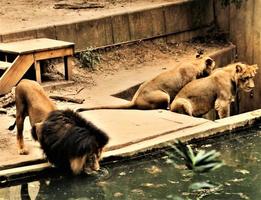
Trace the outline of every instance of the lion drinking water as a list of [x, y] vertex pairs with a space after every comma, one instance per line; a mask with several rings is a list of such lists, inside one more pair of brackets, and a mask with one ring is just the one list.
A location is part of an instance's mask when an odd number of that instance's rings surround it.
[[219, 118], [229, 117], [230, 113], [230, 105], [233, 100], [237, 90], [241, 89], [246, 92], [250, 92], [254, 87], [254, 81], [253, 79], [258, 69], [257, 65], [249, 65], [238, 62], [238, 63], [231, 64], [223, 68], [217, 69], [209, 76], [201, 79], [195, 80], [186, 85], [177, 95], [171, 104], [170, 109], [171, 111], [181, 113], [187, 114], [191, 116], [201, 116], [207, 113], [214, 108], [218, 113]]
[[16, 122], [8, 128], [11, 130], [17, 125], [17, 141], [19, 154], [25, 155], [29, 153], [24, 145], [23, 134], [24, 121], [26, 116], [29, 116], [30, 123], [32, 127], [31, 133], [33, 138], [40, 143], [42, 149], [50, 162], [56, 166], [67, 171], [68, 170], [76, 174], [83, 172], [96, 171], [99, 169], [99, 162], [104, 146], [108, 143], [109, 138], [105, 132], [101, 130], [89, 121], [88, 121], [75, 112], [70, 110], [58, 110], [55, 104], [48, 97], [41, 86], [37, 82], [25, 79], [20, 81], [15, 90], [16, 114]]

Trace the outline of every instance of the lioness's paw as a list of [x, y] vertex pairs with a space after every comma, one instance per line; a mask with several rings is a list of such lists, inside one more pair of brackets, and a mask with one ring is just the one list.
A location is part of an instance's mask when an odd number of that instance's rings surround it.
[[28, 155], [29, 153], [30, 152], [26, 149], [21, 149], [17, 152], [21, 155]]

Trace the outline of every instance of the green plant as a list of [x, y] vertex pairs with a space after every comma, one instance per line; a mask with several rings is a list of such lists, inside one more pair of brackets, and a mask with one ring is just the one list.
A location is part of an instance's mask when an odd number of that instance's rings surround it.
[[222, 166], [223, 162], [217, 159], [220, 155], [220, 153], [214, 150], [209, 151], [207, 152], [204, 150], [200, 150], [197, 152], [193, 151], [191, 147], [188, 145], [183, 144], [180, 140], [175, 141], [175, 145], [171, 145], [172, 147], [175, 151], [178, 156], [175, 156], [175, 154], [169, 153], [167, 154], [171, 157], [174, 157], [180, 161], [178, 162], [180, 162], [186, 165], [188, 169], [192, 170], [193, 172], [200, 173], [208, 172], [216, 169]]
[[97, 64], [100, 62], [100, 54], [96, 51], [91, 48], [90, 48], [85, 51], [79, 53], [78, 57], [80, 62], [82, 66], [83, 67], [88, 68], [92, 68]]
[[[220, 167], [224, 164], [223, 161], [219, 160], [220, 153], [214, 150], [208, 151], [203, 150], [195, 151], [190, 146], [183, 143], [179, 140], [177, 140], [174, 145], [170, 144], [171, 148], [175, 151], [173, 152], [167, 152], [168, 157], [173, 159], [167, 160], [171, 163], [177, 164], [178, 163], [184, 164], [187, 168], [197, 174], [202, 173], [209, 172], [214, 170]], [[190, 194], [198, 199], [201, 199], [207, 196], [220, 190], [221, 190], [221, 185], [217, 185], [209, 182], [210, 181], [201, 181], [203, 182], [199, 182], [191, 183], [191, 184], [188, 189], [188, 194]], [[178, 200], [184, 200], [181, 196], [177, 196], [173, 199]], [[188, 197], [185, 199], [190, 200]]]

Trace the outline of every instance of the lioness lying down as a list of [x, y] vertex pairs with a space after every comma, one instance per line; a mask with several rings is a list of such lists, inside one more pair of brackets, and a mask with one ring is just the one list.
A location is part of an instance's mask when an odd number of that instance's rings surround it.
[[23, 132], [24, 119], [28, 115], [32, 128], [31, 132], [33, 139], [39, 141], [42, 149], [50, 162], [56, 166], [66, 170], [72, 171], [74, 174], [78, 174], [83, 171], [98, 170], [99, 168], [99, 162], [104, 147], [108, 142], [109, 138], [105, 133], [90, 122], [81, 117], [78, 113], [70, 110], [58, 110], [54, 103], [49, 98], [45, 93], [42, 87], [37, 82], [24, 79], [17, 86], [15, 90], [16, 114], [16, 123], [9, 127], [9, 131], [13, 129], [17, 123], [17, 139], [19, 154], [28, 154], [28, 150], [24, 147]]
[[146, 82], [141, 85], [135, 94], [131, 102], [124, 105], [105, 106], [101, 106], [89, 108], [81, 108], [77, 109], [77, 112], [80, 112], [88, 110], [105, 109], [165, 109], [169, 108], [170, 103], [182, 87], [194, 79], [205, 76], [209, 75], [214, 68], [215, 63], [209, 56], [204, 58], [198, 58], [194, 61], [189, 63], [182, 63], [177, 66], [173, 69], [162, 73], [157, 76], [151, 80]]
[[193, 81], [186, 85], [177, 95], [171, 104], [170, 109], [171, 111], [181, 113], [187, 114], [191, 116], [201, 116], [205, 114], [214, 108], [218, 113], [219, 118], [229, 117], [230, 113], [230, 105], [233, 100], [237, 90], [241, 89], [246, 92], [250, 92], [254, 87], [254, 81], [253, 79], [258, 69], [257, 65], [248, 65], [238, 62], [216, 70], [208, 77]]

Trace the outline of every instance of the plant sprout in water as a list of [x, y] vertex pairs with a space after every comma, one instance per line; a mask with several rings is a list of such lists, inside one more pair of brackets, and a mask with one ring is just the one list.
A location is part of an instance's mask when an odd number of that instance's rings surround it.
[[[211, 171], [216, 169], [220, 167], [224, 164], [223, 161], [217, 159], [220, 155], [220, 153], [215, 150], [212, 150], [207, 152], [204, 150], [200, 150], [196, 152], [188, 145], [183, 144], [180, 140], [175, 141], [175, 145], [171, 145], [171, 147], [175, 150], [176, 154], [168, 152], [169, 153], [167, 153], [170, 158], [175, 158], [178, 162], [182, 163], [190, 170], [191, 170], [196, 173], [203, 173]], [[175, 155], [177, 154], [178, 156]]]
[[[190, 146], [183, 143], [179, 140], [177, 140], [174, 145], [170, 145], [174, 152], [167, 152], [168, 157], [172, 159], [169, 161], [175, 165], [175, 163], [180, 163], [184, 165], [195, 174], [197, 174], [206, 173], [214, 170], [219, 168], [224, 165], [223, 161], [219, 160], [220, 153], [215, 150], [207, 151], [207, 152], [204, 150], [200, 150], [196, 152]], [[221, 189], [221, 186], [218, 184], [214, 184], [210, 183], [207, 181], [203, 181], [199, 182], [191, 183], [188, 189], [191, 193], [196, 193], [200, 196], [196, 199], [201, 199], [205, 196], [217, 191]], [[184, 198], [178, 197], [174, 199], [181, 200]]]

